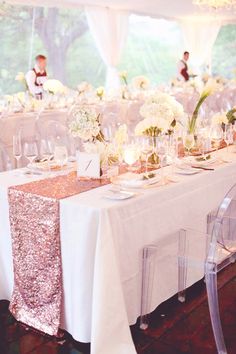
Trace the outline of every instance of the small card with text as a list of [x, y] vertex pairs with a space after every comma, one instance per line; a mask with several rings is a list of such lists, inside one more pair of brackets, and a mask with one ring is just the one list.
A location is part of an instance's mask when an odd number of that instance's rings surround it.
[[95, 153], [89, 153], [77, 151], [77, 173], [78, 177], [101, 178], [100, 177], [100, 155]]

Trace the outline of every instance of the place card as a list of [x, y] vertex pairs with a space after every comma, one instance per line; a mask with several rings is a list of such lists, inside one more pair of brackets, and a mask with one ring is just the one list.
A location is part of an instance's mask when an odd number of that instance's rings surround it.
[[78, 151], [76, 156], [77, 158], [77, 173], [78, 177], [101, 178], [100, 177], [100, 155], [95, 153], [90, 153], [82, 152]]

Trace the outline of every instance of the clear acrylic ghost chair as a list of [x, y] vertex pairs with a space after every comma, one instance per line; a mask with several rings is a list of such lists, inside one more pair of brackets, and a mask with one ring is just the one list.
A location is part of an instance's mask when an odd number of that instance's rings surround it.
[[[217, 348], [218, 354], [227, 354], [220, 319], [217, 286], [217, 273], [232, 262], [235, 262], [236, 254], [236, 185], [234, 185], [227, 194], [221, 203], [219, 208], [211, 220], [213, 223], [209, 228], [211, 235], [193, 230], [180, 230], [175, 237], [175, 247], [171, 246], [168, 238], [164, 248], [168, 250], [169, 259], [165, 261], [165, 266], [162, 270], [165, 274], [161, 285], [164, 286], [165, 282], [169, 282], [176, 278], [178, 284], [173, 287], [177, 290], [173, 294], [178, 291], [178, 297], [180, 301], [185, 301], [185, 289], [195, 282], [199, 280], [205, 275], [205, 279], [207, 291], [210, 314], [212, 326]], [[148, 314], [157, 306], [156, 298], [157, 294], [156, 287], [152, 286], [159, 274], [156, 265], [163, 252], [163, 247], [159, 240], [156, 244], [145, 247], [143, 251], [143, 272], [140, 327], [145, 330], [148, 326], [149, 322]], [[170, 263], [175, 265], [174, 271], [168, 267]], [[175, 236], [171, 235], [169, 239], [173, 240]]]
[[57, 145], [61, 145], [66, 146], [69, 155], [74, 155], [74, 149], [73, 140], [66, 125], [56, 120], [42, 120], [41, 122], [40, 118], [37, 122], [37, 130], [39, 137], [40, 141], [46, 141], [50, 146], [53, 145], [52, 149]]

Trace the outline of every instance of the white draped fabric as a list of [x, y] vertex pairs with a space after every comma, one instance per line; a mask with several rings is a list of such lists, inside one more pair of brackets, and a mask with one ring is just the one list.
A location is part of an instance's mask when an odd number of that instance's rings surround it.
[[118, 65], [125, 42], [127, 37], [128, 31], [128, 27], [129, 13], [125, 11], [114, 10], [109, 8], [91, 6], [85, 8], [89, 26], [100, 54], [107, 67], [107, 75], [106, 84], [107, 88], [115, 88], [119, 87], [120, 83], [116, 66]]
[[186, 48], [190, 53], [190, 57], [195, 73], [199, 73], [200, 67], [204, 64], [210, 64], [212, 49], [218, 34], [221, 27], [221, 22], [215, 19], [211, 19], [203, 20], [190, 18], [180, 22], [182, 29], [184, 37]]

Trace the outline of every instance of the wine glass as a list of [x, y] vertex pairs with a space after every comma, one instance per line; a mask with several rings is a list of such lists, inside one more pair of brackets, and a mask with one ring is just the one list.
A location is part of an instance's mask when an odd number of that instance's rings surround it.
[[35, 141], [29, 141], [31, 142], [26, 142], [24, 145], [24, 155], [29, 161], [30, 165], [32, 165], [33, 161], [34, 161], [38, 154], [38, 150], [37, 145]]
[[169, 139], [168, 143], [167, 156], [167, 163], [170, 164], [171, 164], [171, 176], [175, 175], [174, 174], [174, 169], [176, 162], [178, 159], [178, 138], [177, 140], [175, 136], [170, 136]]
[[223, 138], [223, 131], [221, 125], [216, 125], [212, 127], [211, 130], [210, 134], [212, 142], [213, 142], [216, 148], [217, 153], [218, 152], [220, 145], [221, 142]]
[[141, 140], [141, 151], [145, 158], [145, 172], [147, 175], [148, 171], [148, 160], [151, 155], [152, 155], [153, 149], [153, 143], [150, 137], [143, 137]]
[[48, 171], [50, 171], [50, 162], [52, 159], [53, 155], [54, 147], [51, 141], [43, 139], [42, 139], [40, 143], [40, 158], [44, 159], [42, 160], [46, 162], [47, 162], [48, 167]]
[[228, 152], [228, 146], [233, 143], [233, 129], [231, 124], [227, 125], [225, 125], [224, 134], [224, 140], [227, 146], [227, 154]]
[[156, 147], [157, 155], [159, 156], [160, 160], [161, 178], [161, 184], [164, 185], [165, 183], [164, 168], [163, 170], [164, 164], [164, 160], [167, 154], [168, 146], [168, 144], [165, 138], [166, 137], [160, 137], [156, 139]]
[[19, 166], [19, 162], [22, 156], [22, 150], [21, 135], [19, 134], [13, 136], [13, 154], [16, 160], [16, 168], [20, 167]]

